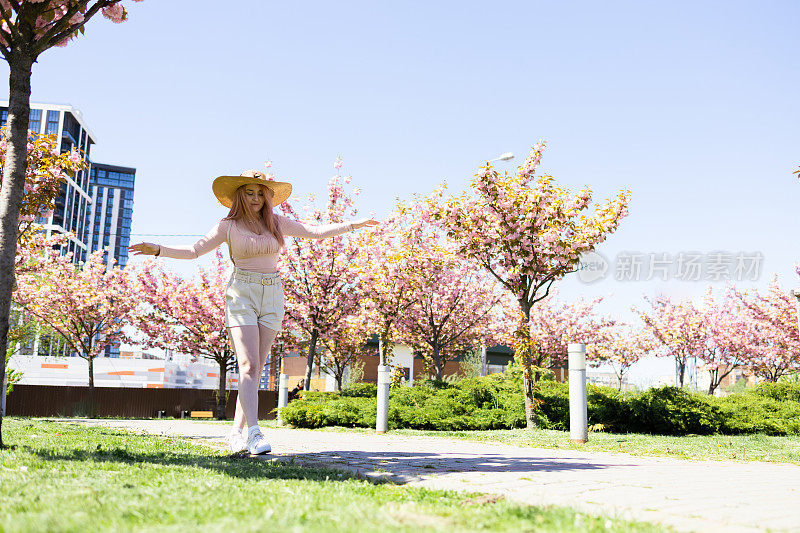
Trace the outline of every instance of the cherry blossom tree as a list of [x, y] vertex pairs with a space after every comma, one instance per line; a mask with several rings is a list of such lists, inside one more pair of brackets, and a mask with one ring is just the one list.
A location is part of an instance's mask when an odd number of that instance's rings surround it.
[[707, 290], [702, 316], [706, 333], [706, 346], [699, 356], [710, 377], [709, 394], [713, 394], [723, 379], [737, 368], [747, 366], [759, 358], [755, 348], [760, 344], [758, 324], [754, 322], [736, 296], [736, 292], [733, 288], [725, 294], [720, 303], [714, 299], [711, 289]]
[[652, 342], [643, 331], [628, 324], [620, 323], [610, 323], [600, 328], [592, 338], [592, 342], [587, 345], [587, 360], [591, 366], [596, 367], [604, 365], [610, 366], [618, 381], [618, 390], [622, 390], [622, 384], [625, 376], [631, 367], [652, 348]]
[[407, 220], [404, 235], [404, 244], [412, 253], [402, 255], [402, 263], [397, 266], [411, 292], [410, 303], [397, 318], [397, 327], [399, 338], [421, 354], [437, 380], [443, 379], [444, 364], [484, 340], [490, 325], [490, 312], [503, 296], [494, 279], [471, 263], [457, 255], [455, 245], [443, 236], [440, 229], [424, 221], [416, 210], [400, 205], [400, 212]]
[[484, 274], [463, 260], [442, 250], [429, 249], [415, 258], [414, 265], [405, 269], [419, 277], [417, 297], [400, 316], [398, 326], [400, 339], [413, 347], [415, 352], [420, 353], [433, 371], [433, 377], [438, 380], [442, 379], [445, 364], [465, 351], [483, 343], [491, 319], [490, 312], [493, 306], [499, 302], [501, 295], [492, 280], [487, 280]]
[[361, 252], [357, 259], [357, 266], [364, 295], [363, 303], [372, 329], [378, 333], [380, 350], [380, 365], [390, 365], [394, 343], [397, 336], [397, 323], [420, 292], [414, 285], [414, 278], [409, 275], [406, 269], [417, 252], [415, 245], [420, 244], [414, 233], [415, 223], [401, 203], [379, 226], [361, 233], [358, 241]]
[[707, 333], [702, 313], [698, 309], [690, 300], [675, 302], [669, 297], [664, 295], [660, 295], [653, 299], [645, 298], [652, 308], [646, 311], [635, 309], [643, 323], [646, 331], [654, 342], [654, 355], [662, 357], [674, 357], [676, 362], [679, 380], [679, 386], [683, 388], [685, 372], [688, 360], [693, 357], [700, 357], [704, 354], [707, 343]]
[[551, 175], [534, 176], [546, 145], [540, 142], [514, 174], [499, 174], [488, 162], [475, 176], [468, 191], [456, 197], [444, 198], [444, 187], [437, 190], [428, 201], [431, 218], [442, 226], [459, 247], [459, 253], [475, 261], [488, 271], [517, 301], [520, 311], [520, 319], [514, 344], [515, 355], [522, 364], [528, 428], [534, 426], [535, 390], [540, 370], [535, 366], [536, 354], [529, 326], [532, 308], [547, 295], [554, 282], [577, 270], [580, 254], [593, 250], [617, 229], [620, 222], [628, 213], [629, 191], [622, 191], [614, 198], [595, 206], [592, 215], [585, 214], [592, 204], [592, 193], [587, 187], [575, 194], [557, 185]]
[[[74, 150], [59, 154], [56, 135], [40, 135], [28, 132], [26, 173], [21, 206], [18, 221], [17, 236], [18, 246], [24, 245], [27, 238], [37, 233], [40, 226], [36, 222], [39, 217], [47, 216], [54, 207], [55, 200], [59, 193], [61, 184], [65, 182], [67, 175], [71, 177], [81, 170], [86, 170], [87, 166], [80, 153]], [[4, 127], [0, 132], [0, 171], [5, 168], [6, 155], [9, 144], [7, 140], [8, 130]]]
[[[329, 334], [339, 322], [356, 313], [360, 308], [359, 280], [355, 261], [360, 251], [353, 235], [345, 234], [321, 240], [300, 239], [288, 240], [281, 264], [287, 313], [291, 320], [290, 324], [308, 334], [307, 363], [303, 389], [309, 390], [313, 365], [316, 357], [318, 341]], [[352, 195], [345, 192], [344, 186], [352, 180], [339, 174], [341, 163], [339, 159], [335, 164], [337, 172], [329, 182], [327, 204], [324, 210], [312, 208], [313, 197], [309, 198], [303, 219], [316, 224], [342, 223], [347, 217], [356, 217], [357, 211], [354, 205], [354, 198], [360, 191], [354, 188]], [[302, 219], [288, 201], [279, 205], [284, 215], [295, 220]]]
[[328, 351], [324, 354], [320, 354], [320, 368], [334, 376], [336, 383], [336, 390], [342, 390], [344, 376], [348, 369], [360, 358], [374, 353], [374, 349], [368, 346], [367, 342], [372, 332], [365, 317], [362, 313], [349, 316], [338, 322], [321, 340]]
[[[8, 343], [9, 318], [14, 280], [13, 269], [27, 169], [28, 129], [30, 110], [31, 78], [33, 65], [43, 52], [55, 46], [64, 46], [79, 33], [83, 33], [85, 24], [98, 13], [114, 22], [123, 22], [128, 16], [121, 0], [0, 0], [0, 51], [10, 66], [9, 89], [9, 105], [7, 121], [8, 135], [0, 192], [0, 352], [5, 353]], [[4, 371], [4, 359], [0, 357], [0, 376]], [[0, 448], [4, 447], [0, 430]]]
[[[602, 300], [602, 296], [588, 301], [582, 299], [575, 301], [566, 301], [558, 298], [558, 293], [554, 290], [531, 310], [528, 322], [528, 329], [532, 344], [531, 360], [535, 367], [541, 369], [556, 367], [566, 367], [568, 355], [568, 344], [579, 339], [594, 341], [612, 322], [597, 315], [596, 307]], [[503, 303], [503, 316], [500, 328], [496, 327], [503, 330], [495, 332], [495, 337], [500, 344], [510, 345], [515, 342], [520, 320], [520, 310], [517, 302], [506, 299]]]
[[226, 395], [227, 373], [234, 363], [235, 358], [224, 322], [225, 291], [230, 273], [230, 266], [217, 249], [214, 262], [208, 269], [198, 269], [198, 276], [194, 279], [185, 279], [174, 273], [161, 269], [156, 260], [146, 261], [136, 272], [136, 290], [140, 298], [140, 306], [131, 324], [145, 335], [141, 343], [146, 347], [168, 348], [179, 352], [196, 354], [216, 362], [219, 368], [216, 413], [217, 419], [226, 419]]
[[116, 266], [107, 267], [103, 257], [104, 251], [99, 250], [90, 255], [86, 262], [77, 266], [73, 264], [71, 254], [59, 255], [57, 251], [51, 249], [52, 257], [46, 269], [19, 275], [16, 296], [17, 302], [28, 312], [63, 337], [71, 348], [89, 363], [89, 401], [92, 415], [95, 411], [93, 362], [95, 358], [102, 355], [107, 347], [116, 345], [127, 338], [122, 329], [123, 325], [132, 317], [138, 301], [129, 276]]
[[773, 382], [786, 375], [800, 372], [800, 338], [798, 334], [797, 301], [780, 287], [776, 275], [763, 295], [756, 290], [749, 294], [736, 292], [736, 296], [746, 312], [745, 316], [752, 320], [752, 327], [756, 330], [754, 334], [756, 338], [753, 356], [748, 366], [752, 372], [768, 381]]

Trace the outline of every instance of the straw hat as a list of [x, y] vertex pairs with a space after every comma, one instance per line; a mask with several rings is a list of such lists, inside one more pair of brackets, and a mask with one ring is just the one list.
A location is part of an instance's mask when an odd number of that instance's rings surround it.
[[215, 195], [222, 205], [230, 208], [233, 202], [233, 197], [237, 189], [241, 186], [249, 184], [257, 184], [266, 186], [273, 192], [272, 205], [276, 206], [284, 201], [290, 196], [292, 189], [291, 184], [286, 182], [279, 182], [267, 177], [264, 173], [256, 170], [248, 170], [237, 176], [219, 176], [213, 181], [212, 189]]

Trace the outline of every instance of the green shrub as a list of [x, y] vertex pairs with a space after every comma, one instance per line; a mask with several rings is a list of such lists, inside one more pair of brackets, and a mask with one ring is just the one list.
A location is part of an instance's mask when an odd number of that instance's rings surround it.
[[[653, 388], [640, 393], [622, 392], [612, 388], [591, 385], [587, 386], [588, 420], [590, 425], [602, 424], [607, 431], [619, 433], [633, 432], [670, 435], [763, 433], [771, 435], [800, 434], [800, 385], [793, 383], [764, 384], [743, 393], [719, 398], [672, 387]], [[490, 376], [464, 379], [456, 383], [433, 381], [418, 381], [415, 386], [392, 389], [389, 401], [389, 427], [434, 430], [478, 430], [520, 428], [526, 425], [521, 373], [516, 368], [511, 371]], [[313, 428], [326, 425], [375, 427], [377, 387], [373, 384], [359, 384], [340, 392], [307, 392], [284, 408], [280, 416], [293, 426]], [[569, 430], [569, 403], [568, 384], [551, 381], [539, 381], [536, 396], [541, 402], [535, 412], [538, 428]]]
[[777, 398], [762, 394], [757, 390], [718, 399], [723, 418], [722, 425], [719, 432], [727, 434], [738, 434], [761, 433], [771, 435], [787, 435], [800, 433], [800, 402]]
[[710, 434], [718, 432], [722, 423], [722, 415], [720, 409], [715, 405], [711, 397], [690, 392], [680, 388], [665, 386], [658, 388], [651, 388], [638, 395], [631, 397], [630, 402], [631, 414], [629, 431], [643, 433], [649, 433], [667, 435]]
[[377, 385], [372, 383], [357, 383], [341, 391], [340, 394], [343, 397], [377, 397]]
[[756, 386], [752, 393], [760, 396], [774, 399], [780, 401], [785, 401], [800, 402], [800, 382], [783, 381], [775, 383], [762, 383]]

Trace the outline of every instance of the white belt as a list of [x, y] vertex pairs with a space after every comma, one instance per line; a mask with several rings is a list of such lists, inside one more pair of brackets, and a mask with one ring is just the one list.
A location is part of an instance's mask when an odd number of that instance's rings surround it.
[[241, 282], [258, 284], [265, 286], [277, 284], [281, 282], [280, 273], [271, 273], [265, 274], [240, 270], [236, 270], [233, 274], [234, 279]]

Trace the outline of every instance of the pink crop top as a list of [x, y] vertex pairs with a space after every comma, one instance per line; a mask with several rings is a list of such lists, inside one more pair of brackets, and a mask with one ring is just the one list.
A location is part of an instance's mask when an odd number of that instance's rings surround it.
[[[241, 228], [232, 220], [223, 219], [202, 238], [193, 245], [169, 246], [161, 245], [159, 256], [180, 259], [193, 259], [215, 249], [227, 239], [232, 259], [236, 267], [244, 270], [262, 273], [276, 272], [278, 256], [281, 250], [277, 240], [269, 233], [259, 235]], [[351, 222], [316, 226], [304, 224], [276, 214], [283, 237], [297, 237], [313, 239], [322, 239], [342, 234], [353, 229]]]

